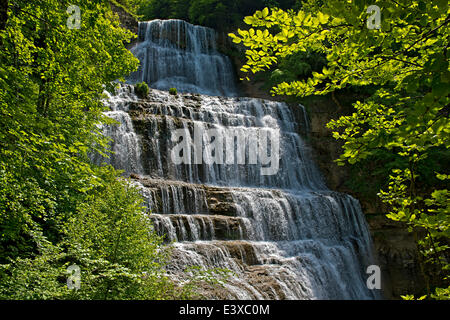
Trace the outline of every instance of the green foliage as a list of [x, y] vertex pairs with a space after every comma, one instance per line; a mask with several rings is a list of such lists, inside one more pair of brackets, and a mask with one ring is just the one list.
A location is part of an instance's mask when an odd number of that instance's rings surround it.
[[[67, 25], [69, 1], [43, 0], [32, 1], [16, 0], [8, 9], [8, 16], [0, 32], [0, 299], [162, 299], [191, 297], [193, 290], [184, 289], [167, 278], [164, 268], [169, 253], [161, 244], [161, 239], [151, 231], [147, 213], [143, 211], [141, 196], [123, 180], [119, 180], [119, 173], [109, 167], [97, 167], [90, 162], [88, 155], [93, 152], [109, 154], [107, 139], [99, 130], [99, 124], [114, 122], [103, 114], [105, 107], [101, 102], [104, 89], [111, 87], [111, 83], [137, 69], [138, 61], [124, 46], [135, 36], [120, 26], [108, 3], [100, 0], [69, 2], [80, 7], [81, 24], [79, 29], [69, 29]], [[77, 264], [81, 269], [81, 289], [69, 290], [66, 285], [68, 265]]]
[[39, 249], [32, 257], [26, 258], [17, 258], [13, 259], [7, 264], [0, 264], [0, 299], [5, 300], [15, 300], [62, 299], [71, 293], [65, 284], [65, 280], [67, 277], [65, 270], [62, 266], [65, 255], [59, 247], [53, 245], [39, 233], [34, 233], [33, 237], [38, 245]]
[[177, 95], [177, 89], [175, 88], [170, 88], [169, 91], [170, 94], [173, 95]]
[[139, 8], [145, 4], [147, 0], [108, 0], [114, 4], [123, 8], [129, 13], [133, 15], [133, 16], [136, 15]]
[[298, 6], [301, 1], [293, 0], [281, 0], [277, 1], [269, 0], [145, 0], [138, 11], [144, 20], [163, 19], [181, 19], [192, 23], [214, 28], [220, 30], [230, 30], [233, 26], [241, 25], [243, 17], [261, 8], [266, 6], [288, 8], [294, 6]]
[[[299, 12], [266, 8], [243, 20], [252, 27], [230, 35], [235, 43], [242, 43], [246, 48], [247, 61], [240, 71], [246, 73], [263, 71], [298, 53], [314, 50], [326, 58], [326, 65], [320, 71], [313, 71], [307, 79], [294, 79], [288, 76], [271, 89], [273, 94], [298, 96], [323, 95], [346, 88], [371, 86], [377, 90], [367, 98], [354, 103], [354, 113], [329, 122], [328, 127], [334, 130], [334, 138], [344, 140], [344, 152], [338, 160], [339, 164], [348, 163], [352, 164], [363, 163], [386, 154], [383, 160], [392, 170], [379, 184], [389, 190], [380, 192], [380, 196], [391, 208], [388, 218], [406, 223], [414, 234], [421, 253], [421, 268], [428, 285], [427, 296], [437, 298], [447, 295], [449, 290], [436, 288], [434, 295], [431, 290], [436, 286], [449, 286], [449, 233], [448, 154], [450, 128], [449, 121], [450, 75], [448, 59], [449, 13], [448, 3], [440, 1], [380, 1], [376, 3], [381, 9], [381, 29], [370, 29], [366, 26], [368, 1], [354, 1], [344, 2], [335, 0], [321, 3], [309, 0]], [[437, 163], [436, 156], [442, 161]]]
[[416, 299], [414, 296], [415, 295], [401, 295], [401, 298], [404, 300], [423, 300], [427, 297], [426, 296], [422, 296]]
[[431, 295], [432, 298], [438, 300], [450, 300], [450, 286], [446, 288], [436, 288], [435, 293]]
[[263, 86], [264, 89], [269, 90], [273, 87], [282, 82], [290, 82], [303, 79], [306, 79], [312, 75], [312, 72], [317, 72], [321, 70], [326, 63], [326, 59], [318, 53], [313, 51], [308, 51], [304, 52], [300, 51], [292, 54], [292, 55], [282, 58], [277, 65], [276, 69], [261, 73], [261, 79], [265, 82]]
[[162, 276], [168, 253], [160, 249], [162, 241], [152, 230], [152, 224], [144, 209], [142, 197], [137, 190], [124, 181], [118, 180], [113, 171], [109, 177], [105, 177], [105, 185], [89, 195], [78, 207], [77, 214], [70, 218], [65, 225], [65, 235], [64, 243], [71, 258], [70, 264], [76, 264], [81, 268], [83, 278], [80, 290], [76, 291], [77, 298], [90, 299], [153, 299], [167, 296], [165, 283], [169, 281]]
[[[220, 269], [203, 270], [199, 268], [186, 271], [190, 278], [182, 285], [176, 284], [165, 275], [165, 266], [170, 258], [170, 247], [162, 247], [162, 238], [152, 231], [153, 226], [142, 202], [142, 198], [137, 189], [130, 185], [128, 181], [117, 178], [116, 172], [112, 169], [103, 176], [104, 186], [97, 188], [78, 206], [77, 213], [68, 219], [64, 226], [63, 241], [55, 246], [39, 233], [32, 234], [38, 246], [38, 252], [29, 258], [18, 258], [7, 264], [0, 265], [0, 299], [7, 299], [181, 299], [198, 298], [198, 286], [205, 283], [220, 284], [227, 275], [227, 271]], [[67, 269], [71, 264], [80, 267], [80, 288], [76, 290], [68, 288], [66, 283], [69, 276]]]
[[100, 1], [78, 3], [83, 13], [80, 29], [69, 29], [66, 25], [69, 15], [60, 8], [60, 2], [55, 0], [42, 0], [36, 2], [16, 1], [17, 8], [10, 7], [5, 30], [0, 31], [1, 50], [0, 55], [0, 184], [2, 188], [0, 203], [1, 246], [0, 263], [10, 256], [4, 251], [20, 256], [27, 256], [36, 245], [30, 234], [34, 231], [42, 232], [53, 241], [59, 238], [57, 227], [60, 221], [75, 210], [77, 202], [82, 200], [87, 192], [101, 183], [88, 160], [88, 153], [92, 148], [105, 152], [106, 141], [99, 133], [97, 124], [106, 120], [102, 112], [105, 108], [100, 101], [104, 85], [136, 69], [138, 62], [123, 44], [131, 39], [133, 34], [119, 27], [119, 21], [115, 19], [108, 5]]
[[135, 84], [135, 90], [136, 96], [137, 94], [140, 98], [144, 98], [147, 97], [149, 92], [149, 88], [146, 82], [143, 82]]

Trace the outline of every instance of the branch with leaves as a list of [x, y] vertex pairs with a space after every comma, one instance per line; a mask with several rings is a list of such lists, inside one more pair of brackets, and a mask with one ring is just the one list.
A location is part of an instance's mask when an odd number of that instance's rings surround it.
[[281, 59], [301, 51], [314, 50], [325, 56], [327, 61], [321, 72], [313, 72], [308, 79], [277, 83], [270, 92], [275, 95], [291, 95], [301, 97], [327, 94], [343, 88], [372, 86], [375, 92], [365, 100], [356, 102], [353, 114], [330, 121], [327, 126], [334, 130], [334, 138], [344, 140], [343, 152], [338, 160], [339, 164], [355, 164], [375, 155], [380, 150], [395, 153], [400, 160], [387, 182], [388, 191], [380, 191], [379, 195], [391, 208], [388, 218], [406, 223], [417, 236], [417, 245], [421, 255], [420, 262], [425, 278], [429, 279], [427, 296], [439, 299], [450, 298], [449, 257], [449, 216], [448, 166], [444, 162], [434, 176], [435, 185], [431, 188], [423, 186], [424, 176], [418, 171], [436, 151], [448, 154], [450, 131], [449, 116], [443, 116], [450, 101], [450, 75], [447, 49], [450, 35], [448, 26], [450, 13], [447, 1], [434, 0], [426, 2], [417, 0], [377, 1], [382, 16], [381, 29], [368, 29], [366, 25], [368, 1], [345, 1], [331, 0], [319, 5], [317, 1], [307, 1], [301, 11], [273, 9], [265, 9], [245, 18], [244, 22], [251, 27], [230, 35], [234, 42], [245, 48], [247, 60], [241, 71], [248, 75], [269, 69]]

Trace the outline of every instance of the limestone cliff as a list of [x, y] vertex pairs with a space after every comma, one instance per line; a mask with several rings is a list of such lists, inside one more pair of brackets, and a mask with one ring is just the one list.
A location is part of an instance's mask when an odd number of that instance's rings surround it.
[[338, 166], [334, 161], [342, 152], [342, 143], [333, 138], [331, 130], [326, 128], [326, 124], [331, 120], [352, 112], [351, 103], [361, 97], [339, 94], [334, 97], [329, 96], [308, 99], [305, 103], [310, 119], [310, 131], [309, 140], [314, 150], [315, 158], [331, 189], [351, 194], [359, 200], [368, 221], [383, 276], [383, 285], [385, 297], [389, 299], [396, 299], [405, 294], [419, 294], [424, 292], [424, 282], [420, 272], [417, 249], [413, 238], [405, 226], [396, 222], [389, 220], [386, 216], [388, 209], [375, 194], [369, 196], [361, 194], [358, 190], [351, 190], [345, 183], [350, 177], [351, 173], [348, 166]]

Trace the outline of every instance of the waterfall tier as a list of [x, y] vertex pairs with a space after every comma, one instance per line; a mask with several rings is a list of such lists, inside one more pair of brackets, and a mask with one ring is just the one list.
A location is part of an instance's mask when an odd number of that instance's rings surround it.
[[211, 95], [230, 96], [237, 96], [233, 68], [229, 58], [218, 52], [216, 44], [216, 32], [212, 29], [196, 26], [181, 20], [155, 20], [139, 23], [139, 43], [130, 50], [142, 62], [139, 70], [131, 76], [130, 82], [134, 83], [143, 81], [153, 88], [164, 90], [175, 88], [180, 92], [192, 92]]

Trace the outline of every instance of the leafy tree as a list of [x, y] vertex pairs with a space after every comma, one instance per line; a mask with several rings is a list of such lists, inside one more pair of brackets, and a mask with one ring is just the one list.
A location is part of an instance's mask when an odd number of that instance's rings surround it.
[[[107, 140], [99, 130], [99, 125], [114, 122], [103, 114], [105, 107], [101, 102], [105, 88], [111, 87], [111, 83], [137, 69], [138, 60], [124, 47], [135, 35], [121, 28], [107, 1], [95, 0], [66, 1], [62, 0], [40, 0], [32, 1], [16, 0], [7, 2], [5, 19], [0, 26], [0, 299], [162, 299], [191, 297], [196, 293], [191, 284], [208, 278], [200, 272], [189, 281], [186, 288], [169, 280], [165, 274], [164, 268], [168, 253], [161, 244], [161, 239], [153, 233], [146, 213], [141, 206], [142, 198], [112, 167], [97, 167], [90, 162], [88, 155], [93, 152], [108, 154]], [[82, 273], [80, 290], [69, 290], [66, 285], [68, 265], [77, 264]], [[76, 5], [81, 10], [78, 18], [75, 7], [68, 11], [69, 5]]]
[[281, 0], [277, 1], [269, 0], [144, 0], [138, 12], [144, 20], [163, 19], [182, 19], [194, 24], [198, 24], [217, 29], [221, 31], [228, 30], [242, 24], [242, 19], [247, 15], [266, 6], [278, 6], [284, 8], [295, 6], [299, 6], [300, 1], [292, 0]]
[[[449, 123], [449, 104], [450, 76], [448, 60], [448, 49], [450, 13], [447, 1], [422, 1], [418, 0], [380, 1], [374, 2], [381, 10], [381, 28], [369, 28], [372, 14], [367, 12], [368, 6], [374, 4], [368, 1], [332, 1], [307, 1], [299, 12], [265, 8], [244, 20], [251, 28], [230, 35], [236, 43], [242, 43], [246, 48], [247, 63], [241, 68], [244, 73], [264, 71], [284, 58], [300, 52], [317, 51], [327, 58], [326, 66], [320, 71], [314, 71], [308, 79], [280, 83], [272, 89], [272, 94], [300, 96], [322, 95], [351, 86], [375, 86], [378, 90], [368, 98], [355, 103], [353, 114], [331, 121], [327, 126], [335, 130], [334, 137], [344, 141], [343, 153], [337, 163], [355, 164], [383, 151], [395, 153], [397, 166], [393, 168], [387, 182], [388, 190], [380, 191], [380, 197], [392, 207], [388, 218], [406, 223], [414, 234], [420, 253], [420, 264], [427, 283], [427, 295], [439, 299], [450, 298], [449, 275], [449, 228], [448, 153], [450, 128]], [[446, 161], [439, 166], [439, 171], [433, 172], [433, 188], [425, 188], [423, 181], [431, 178], [421, 176], [418, 168], [427, 166], [430, 156], [440, 152], [447, 155]]]
[[81, 11], [80, 29], [69, 29], [68, 1], [38, 0], [33, 2], [25, 1], [15, 1], [10, 3], [6, 28], [0, 32], [1, 49], [0, 54], [0, 184], [2, 188], [0, 199], [0, 210], [1, 242], [0, 262], [4, 262], [11, 252], [25, 257], [35, 245], [30, 233], [37, 230], [53, 240], [57, 240], [59, 222], [75, 211], [77, 202], [82, 200], [88, 191], [101, 183], [88, 160], [87, 155], [92, 146], [100, 151], [105, 151], [105, 139], [99, 134], [97, 124], [106, 120], [102, 112], [105, 108], [100, 101], [104, 85], [134, 70], [138, 62], [123, 44], [131, 39], [131, 33], [119, 27], [119, 22], [114, 17], [108, 5], [101, 1], [78, 1]]
[[[38, 253], [28, 258], [17, 258], [13, 262], [0, 266], [0, 299], [143, 299], [147, 300], [160, 299], [185, 299], [200, 298], [197, 288], [202, 283], [221, 284], [228, 272], [220, 269], [204, 270], [197, 268], [186, 272], [192, 276], [183, 284], [174, 283], [166, 274], [165, 267], [169, 260], [171, 252], [170, 247], [162, 246], [163, 239], [155, 233], [139, 191], [123, 179], [118, 179], [115, 171], [111, 168], [102, 174], [104, 185], [97, 188], [78, 206], [77, 214], [70, 217], [63, 227], [63, 240], [56, 245], [47, 240], [41, 233], [34, 233], [33, 237], [38, 245]], [[69, 289], [66, 283], [70, 275], [68, 266], [75, 266], [80, 269], [79, 288]]]
[[67, 246], [68, 255], [73, 257], [71, 263], [77, 264], [83, 272], [83, 280], [82, 287], [75, 293], [82, 298], [105, 299], [130, 299], [135, 298], [151, 299], [160, 298], [166, 295], [165, 290], [169, 290], [168, 279], [162, 276], [164, 272], [163, 268], [167, 259], [167, 254], [161, 247], [162, 239], [153, 232], [153, 226], [144, 208], [142, 197], [139, 192], [125, 181], [118, 180], [113, 170], [109, 177], [105, 177], [106, 185], [91, 193], [78, 208], [77, 214], [70, 218], [65, 225], [65, 240], [63, 244]]

